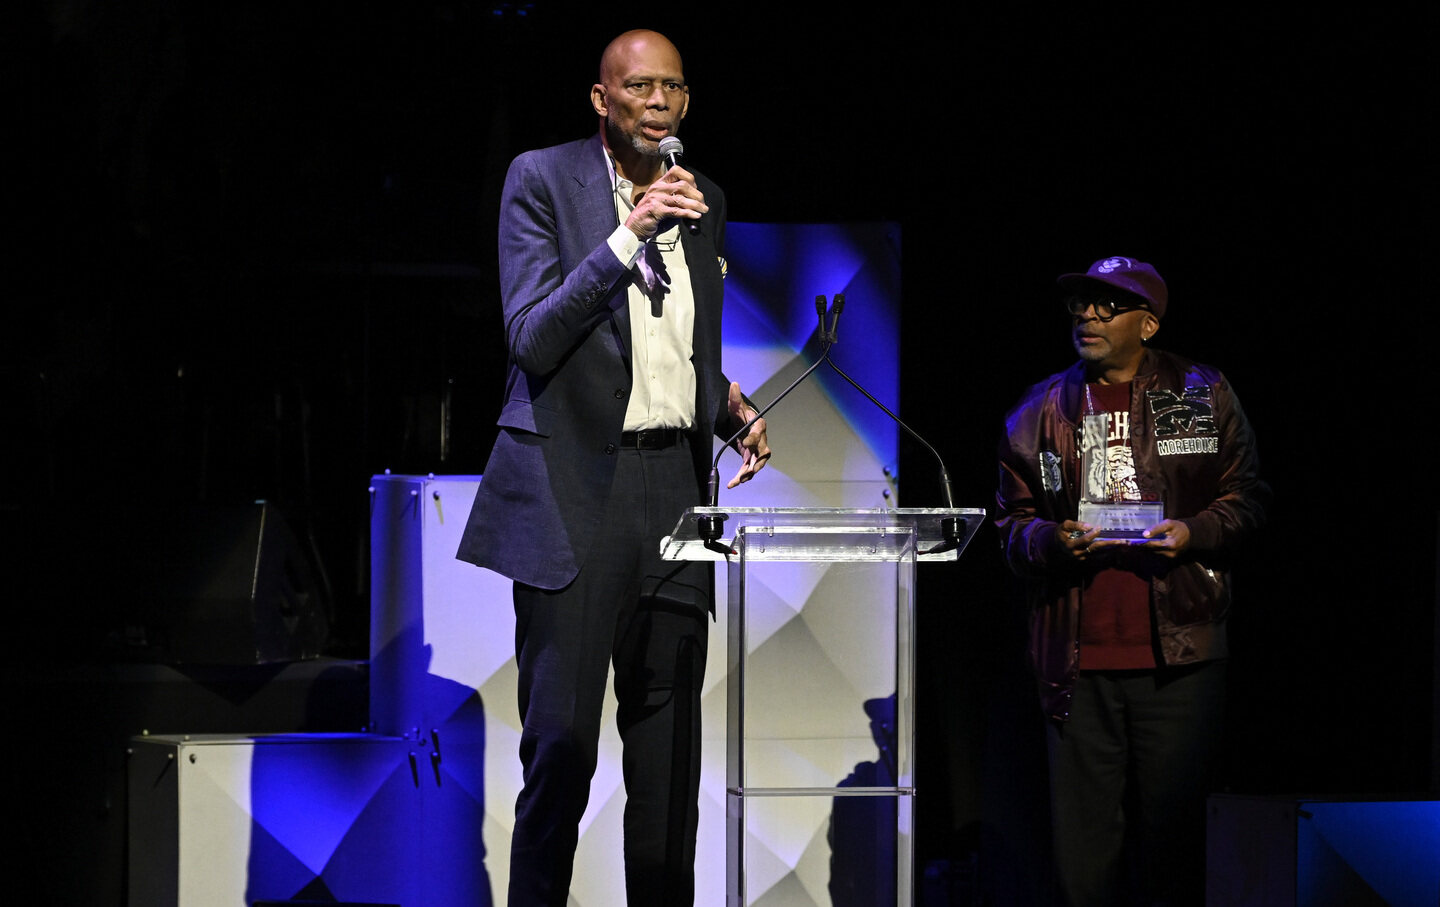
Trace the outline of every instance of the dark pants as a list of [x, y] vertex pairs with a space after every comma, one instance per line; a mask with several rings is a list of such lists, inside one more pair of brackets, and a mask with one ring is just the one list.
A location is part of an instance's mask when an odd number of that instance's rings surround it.
[[1111, 907], [1128, 904], [1180, 906], [1204, 904], [1205, 808], [1222, 731], [1225, 666], [1223, 662], [1148, 671], [1081, 672], [1068, 723], [1051, 723], [1048, 734], [1056, 864], [1063, 902], [1071, 907]]
[[613, 660], [625, 787], [624, 846], [627, 893], [630, 905], [685, 905], [693, 901], [700, 764], [700, 700], [713, 595], [713, 564], [661, 561], [658, 544], [698, 496], [693, 461], [684, 443], [664, 451], [620, 451], [607, 517], [575, 581], [560, 591], [514, 585], [523, 785], [516, 807], [509, 896], [511, 907], [566, 904], [578, 834], [595, 768], [607, 671]]

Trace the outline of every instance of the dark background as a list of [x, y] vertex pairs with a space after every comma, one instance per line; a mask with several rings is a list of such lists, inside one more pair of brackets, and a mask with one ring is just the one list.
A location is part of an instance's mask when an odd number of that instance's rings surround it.
[[[366, 485], [375, 472], [480, 473], [492, 435], [504, 365], [493, 247], [498, 186], [514, 153], [591, 133], [587, 93], [603, 43], [631, 25], [665, 30], [683, 51], [693, 101], [683, 134], [691, 162], [726, 187], [732, 221], [900, 221], [905, 240], [902, 349], [874, 351], [843, 337], [836, 357], [899, 356], [904, 364], [900, 413], [945, 456], [959, 506], [993, 507], [993, 445], [1003, 411], [1028, 384], [1072, 360], [1053, 277], [1117, 253], [1153, 262], [1170, 283], [1171, 307], [1157, 344], [1224, 368], [1248, 408], [1277, 504], [1239, 570], [1225, 785], [1236, 792], [1379, 795], [1440, 790], [1435, 728], [1436, 521], [1432, 287], [1436, 62], [1432, 13], [1183, 10], [1134, 16], [1103, 10], [936, 10], [900, 3], [844, 11], [729, 7], [646, 17], [574, 11], [560, 4], [51, 2], [17, 10], [6, 209], [12, 213], [0, 354], [6, 481], [0, 496], [16, 662], [93, 664], [144, 657], [125, 622], [126, 602], [146, 592], [116, 580], [178, 509], [266, 499], [285, 513], [320, 570], [331, 623], [327, 655], [364, 659], [367, 645]], [[1043, 847], [1041, 739], [1022, 657], [1022, 617], [1009, 599], [988, 526], [959, 563], [921, 575], [920, 861], [976, 864], [993, 889], [1020, 884]], [[935, 466], [909, 442], [902, 446], [902, 503], [939, 503]]]

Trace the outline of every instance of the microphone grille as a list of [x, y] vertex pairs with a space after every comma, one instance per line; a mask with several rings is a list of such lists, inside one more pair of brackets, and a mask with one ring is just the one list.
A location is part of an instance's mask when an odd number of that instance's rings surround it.
[[673, 136], [667, 136], [659, 142], [658, 150], [662, 156], [675, 155], [682, 155], [684, 151], [682, 142], [677, 138]]

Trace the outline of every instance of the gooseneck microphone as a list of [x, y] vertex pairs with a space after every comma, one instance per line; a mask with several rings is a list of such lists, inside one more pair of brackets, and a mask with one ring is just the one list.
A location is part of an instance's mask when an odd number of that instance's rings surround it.
[[[943, 460], [933, 446], [847, 374], [828, 356], [824, 359], [836, 373], [886, 414], [901, 428], [928, 451], [937, 463], [945, 508], [954, 509], [952, 484]], [[933, 554], [951, 550], [959, 546], [960, 530], [958, 518], [948, 517], [940, 521], [944, 540], [919, 554]], [[844, 294], [836, 294], [831, 313], [832, 317], [825, 340], [829, 346], [838, 342], [837, 327], [840, 314], [844, 306]]]
[[[738, 430], [726, 440], [713, 460], [707, 484], [707, 504], [712, 508], [718, 506], [718, 497], [720, 485], [718, 466], [721, 456], [739, 439], [745, 436], [754, 424], [758, 421], [823, 363], [827, 361], [832, 343], [828, 338], [825, 321], [826, 309], [826, 297], [816, 296], [815, 304], [819, 323], [818, 334], [822, 348], [821, 356], [772, 401], [760, 410]], [[724, 515], [708, 515], [697, 518], [698, 533], [706, 548], [727, 554], [734, 553], [718, 541], [723, 531]], [[837, 305], [843, 308], [843, 297], [836, 296]]]
[[[830, 368], [884, 412], [901, 428], [928, 451], [938, 464], [940, 481], [945, 507], [949, 509], [955, 509], [951, 479], [940, 455], [927, 441], [847, 374], [832, 360], [827, 360]], [[933, 547], [919, 552], [921, 554], [935, 554], [958, 548], [960, 539], [960, 519], [955, 517], [946, 517], [941, 520], [941, 529], [944, 540]]]
[[[667, 169], [682, 165], [684, 149], [682, 142], [672, 135], [664, 137], [660, 142], [658, 148], [665, 161]], [[687, 220], [687, 228], [692, 235], [699, 234], [699, 220]]]
[[[828, 363], [831, 369], [891, 418], [895, 423], [929, 452], [938, 465], [940, 482], [946, 509], [954, 509], [952, 483], [942, 458], [933, 446], [839, 367], [830, 357], [830, 350], [838, 341], [837, 329], [839, 317], [844, 307], [844, 294], [836, 294], [830, 310], [830, 323], [826, 325], [826, 305], [824, 296], [817, 297], [816, 304], [822, 353], [821, 357], [776, 398], [727, 441], [712, 465], [708, 489], [710, 507], [717, 507], [719, 482], [718, 462], [722, 453], [778, 402], [822, 363]], [[919, 554], [937, 554], [959, 547], [962, 519], [955, 517], [945, 517], [941, 522], [943, 541]], [[715, 543], [722, 530], [723, 516], [711, 516], [700, 519], [700, 533], [708, 549], [725, 550], [723, 546]]]

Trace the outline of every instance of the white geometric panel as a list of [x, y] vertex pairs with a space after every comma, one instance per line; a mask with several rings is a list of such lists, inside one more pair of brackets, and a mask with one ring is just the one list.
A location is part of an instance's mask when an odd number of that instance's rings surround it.
[[812, 634], [826, 661], [845, 675], [850, 686], [860, 692], [862, 700], [894, 694], [895, 678], [894, 674], [895, 594], [898, 568], [893, 565], [866, 564], [862, 569], [854, 565], [832, 564], [807, 599], [800, 616]]
[[764, 844], [759, 838], [747, 835], [746, 846], [746, 863], [745, 867], [747, 887], [746, 891], [748, 903], [752, 904], [763, 903], [765, 895], [780, 886], [793, 881], [793, 863]]
[[[739, 383], [744, 394], [759, 407], [765, 406], [809, 364], [800, 359], [795, 350], [785, 346], [737, 346], [726, 349], [724, 355], [726, 373]], [[798, 388], [771, 412], [778, 417], [789, 417], [791, 410], [798, 409], [803, 396], [809, 389]], [[776, 387], [772, 386], [783, 380], [783, 385]], [[734, 317], [733, 313], [727, 310], [727, 316]]]
[[769, 569], [752, 574], [747, 590], [747, 638], [752, 652], [761, 646], [772, 636], [801, 615], [811, 593], [825, 576], [827, 565], [801, 562], [769, 565]]
[[[881, 481], [886, 464], [836, 410], [832, 400], [819, 379], [827, 374], [828, 366], [823, 365], [776, 403], [776, 399], [811, 366], [813, 359], [790, 351], [782, 357], [768, 355], [763, 358], [780, 369], [755, 388], [742, 386], [747, 396], [765, 411], [768, 442], [774, 453], [766, 469], [778, 469], [804, 485], [851, 481]], [[734, 450], [727, 451], [719, 462], [722, 481], [729, 481], [741, 462]], [[720, 489], [721, 503], [738, 504], [730, 498], [737, 490]], [[763, 485], [750, 490], [773, 502], [774, 491], [761, 491]], [[714, 450], [719, 452], [722, 439], [717, 439]], [[752, 350], [747, 358], [762, 359]], [[808, 504], [789, 504], [785, 506], [813, 506]]]
[[[422, 548], [426, 604], [424, 619], [425, 642], [432, 654], [428, 673], [478, 690], [503, 670], [514, 657], [513, 635], [507, 635], [501, 616], [513, 608], [509, 581], [471, 583], [451, 581], [456, 575], [454, 562], [479, 477], [453, 477], [453, 481], [429, 481], [421, 483], [417, 496], [422, 512], [424, 544]], [[461, 638], [470, 642], [465, 648], [448, 643]], [[513, 634], [513, 615], [508, 624]]]
[[798, 619], [790, 622], [750, 652], [746, 677], [746, 719], [751, 738], [777, 738], [808, 739], [849, 726], [858, 716], [861, 732], [865, 730], [861, 706], [868, 694], [850, 683], [841, 667], [829, 661], [807, 621]]
[[[893, 822], [881, 815], [875, 825], [872, 846], [859, 853], [849, 853], [838, 857], [832, 853], [835, 815], [831, 799], [822, 797], [779, 798], [748, 801], [746, 820], [746, 903], [774, 907], [809, 907], [813, 905], [894, 903], [893, 853], [876, 853], [886, 845], [885, 834], [893, 841]], [[832, 885], [852, 894], [867, 891], [870, 897], [833, 897]], [[862, 799], [877, 803], [874, 797]], [[837, 868], [836, 860], [845, 862]], [[849, 872], [859, 866], [859, 873]]]
[[374, 735], [312, 734], [243, 736], [204, 734], [134, 737], [131, 746], [129, 806], [130, 838], [129, 903], [173, 907], [195, 904], [244, 906], [258, 901], [289, 901], [303, 892], [332, 894], [340, 900], [446, 904], [445, 896], [473, 901], [476, 890], [447, 886], [440, 897], [433, 878], [413, 871], [416, 835], [405, 833], [398, 823], [401, 815], [423, 828], [439, 800], [411, 780], [406, 741]]

